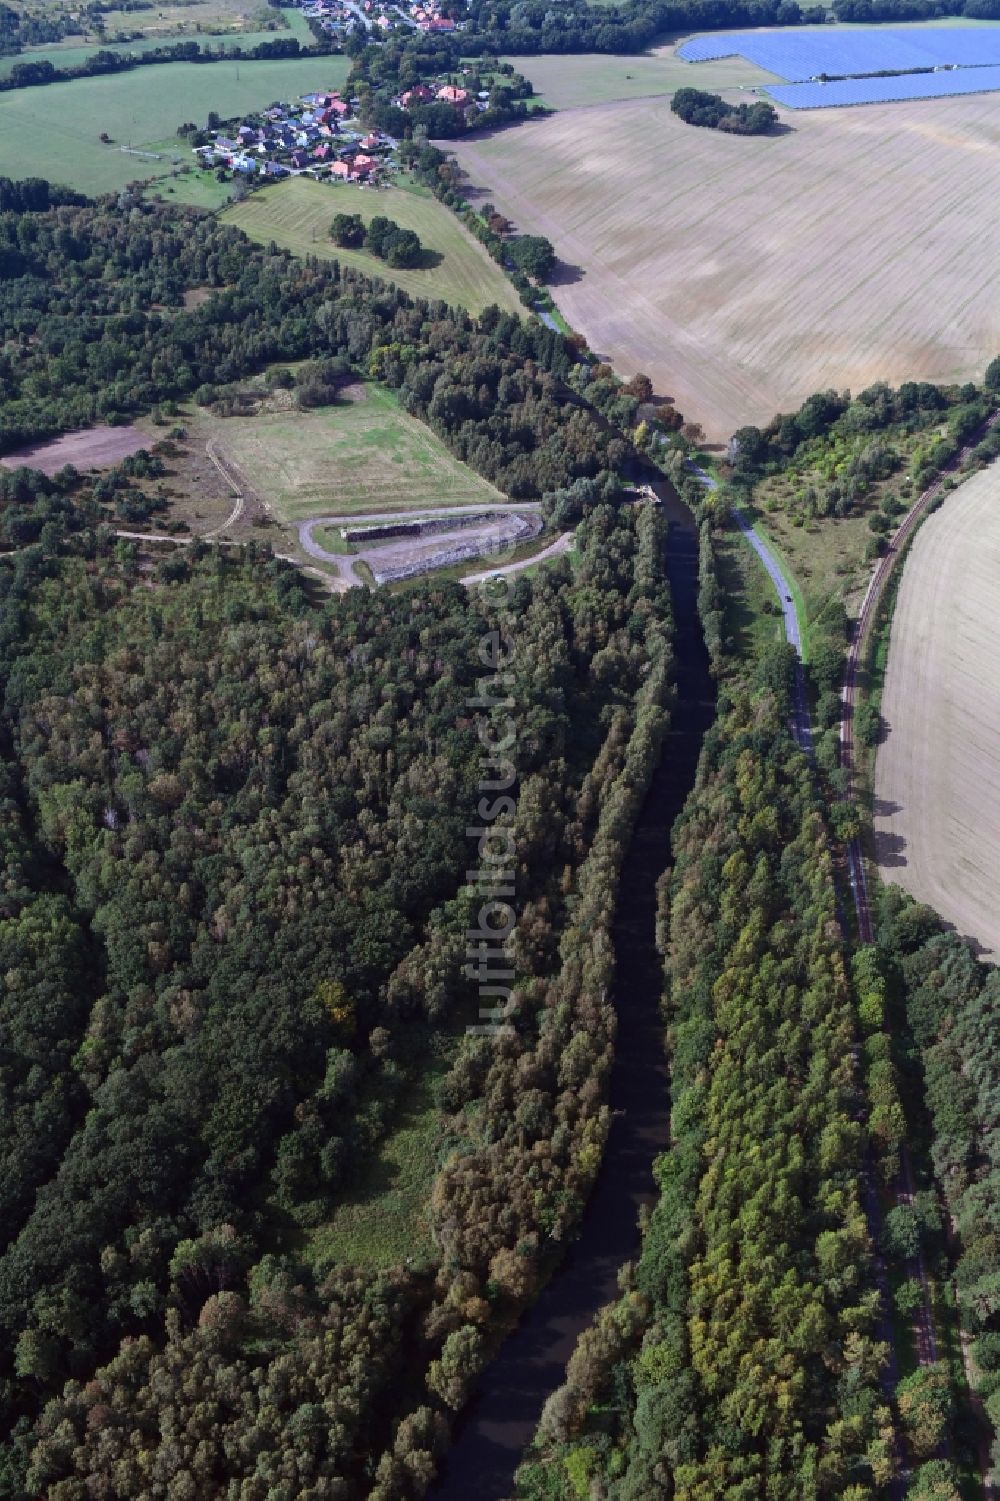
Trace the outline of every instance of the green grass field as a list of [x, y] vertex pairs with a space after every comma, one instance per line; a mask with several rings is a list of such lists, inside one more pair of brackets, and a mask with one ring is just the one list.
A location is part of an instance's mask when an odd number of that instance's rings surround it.
[[213, 171], [186, 166], [174, 175], [156, 179], [148, 184], [148, 193], [168, 203], [186, 204], [210, 211], [220, 209], [232, 201], [234, 186], [232, 182], [218, 182]]
[[454, 458], [427, 426], [406, 414], [389, 391], [373, 385], [363, 387], [363, 399], [312, 412], [264, 412], [252, 418], [213, 419], [203, 413], [188, 430], [192, 437], [211, 442], [221, 458], [236, 468], [273, 511], [276, 519], [287, 525], [315, 516], [466, 504], [495, 504], [502, 499], [498, 491]]
[[440, 1141], [440, 1116], [433, 1103], [430, 1080], [426, 1080], [412, 1090], [399, 1113], [395, 1125], [375, 1155], [362, 1182], [346, 1195], [329, 1222], [308, 1235], [304, 1252], [309, 1261], [380, 1269], [434, 1253], [427, 1208], [437, 1164], [437, 1151]]
[[246, 39], [274, 34], [275, 28], [311, 41], [308, 24], [299, 10], [270, 8], [263, 0], [173, 0], [162, 0], [138, 9], [127, 7], [103, 10], [100, 16], [101, 28], [97, 29], [95, 17], [85, 11], [76, 0], [21, 0], [17, 8], [30, 15], [53, 18], [59, 14], [72, 16], [78, 33], [62, 44], [30, 51], [30, 55], [39, 58], [52, 53], [53, 61], [60, 50], [81, 50], [99, 46], [127, 46], [157, 45], [160, 41], [186, 37], [197, 37], [208, 42], [238, 34]]
[[288, 10], [278, 13], [286, 18], [287, 25], [276, 31], [263, 30], [175, 33], [168, 33], [130, 41], [116, 41], [110, 33], [104, 42], [63, 44], [29, 49], [20, 54], [0, 57], [0, 77], [8, 76], [17, 63], [47, 61], [60, 68], [78, 67], [101, 50], [111, 50], [123, 53], [141, 53], [181, 40], [196, 40], [204, 50], [230, 50], [235, 47], [248, 49], [262, 42], [290, 36], [296, 37], [302, 46], [312, 45], [314, 39], [300, 10]]
[[[120, 152], [122, 143], [140, 147], [172, 137], [178, 125], [190, 119], [200, 124], [213, 109], [224, 119], [257, 109], [278, 98], [287, 99], [318, 88], [339, 88], [346, 78], [349, 60], [341, 56], [290, 60], [225, 62], [210, 64], [172, 64], [142, 68], [126, 73], [19, 90], [3, 96], [4, 129], [0, 133], [0, 174], [12, 176], [39, 175], [92, 194], [114, 191], [135, 180], [161, 177], [171, 169], [169, 161], [149, 161]], [[103, 146], [98, 138], [102, 130], [111, 136], [113, 145]]]
[[[228, 210], [223, 218], [263, 244], [273, 240], [296, 254], [324, 256], [393, 282], [416, 297], [439, 298], [475, 313], [492, 302], [510, 311], [520, 311], [520, 302], [505, 275], [450, 211], [430, 195], [395, 186], [378, 190], [347, 184], [332, 185], [297, 177], [267, 188]], [[441, 258], [438, 264], [425, 268], [392, 270], [368, 252], [341, 250], [329, 238], [329, 225], [337, 212], [359, 213], [366, 222], [376, 215], [385, 215], [418, 234], [426, 250]]]
[[674, 56], [674, 46], [662, 46], [642, 55], [614, 56], [597, 54], [557, 55], [506, 59], [529, 77], [537, 95], [553, 109], [571, 109], [649, 96], [671, 95], [682, 86], [714, 90], [756, 86], [776, 81], [773, 75], [740, 58], [728, 58], [696, 65], [689, 64]]

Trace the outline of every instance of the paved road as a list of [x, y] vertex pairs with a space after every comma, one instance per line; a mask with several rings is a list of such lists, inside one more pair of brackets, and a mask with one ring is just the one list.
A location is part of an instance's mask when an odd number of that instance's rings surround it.
[[[737, 507], [732, 507], [732, 516], [739, 529], [761, 560], [774, 586], [782, 612], [786, 640], [794, 648], [797, 658], [793, 699], [792, 730], [797, 743], [811, 759], [813, 752], [813, 742], [802, 656], [802, 631], [791, 584], [772, 550], [757, 532], [745, 514]], [[709, 473], [689, 459], [686, 466], [708, 489], [717, 489], [717, 483]]]

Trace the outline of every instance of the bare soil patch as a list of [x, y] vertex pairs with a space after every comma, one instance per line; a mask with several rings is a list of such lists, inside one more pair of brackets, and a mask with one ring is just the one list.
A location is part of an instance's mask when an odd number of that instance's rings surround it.
[[27, 466], [52, 476], [69, 463], [81, 471], [114, 465], [126, 457], [151, 446], [152, 439], [135, 425], [98, 427], [64, 435], [48, 442], [29, 445], [0, 457], [0, 465], [10, 469]]
[[876, 760], [875, 845], [881, 875], [939, 911], [964, 936], [972, 937], [993, 960], [1000, 956], [1000, 909], [996, 897], [1000, 863], [1000, 683], [995, 666], [1000, 657], [1000, 463], [963, 484], [919, 530], [905, 566], [893, 622], [882, 709], [887, 730]]
[[565, 266], [552, 288], [561, 311], [625, 377], [640, 369], [714, 440], [724, 440], [736, 427], [793, 409], [817, 388], [865, 388], [877, 379], [951, 381], [975, 378], [1000, 346], [1000, 262], [992, 252], [995, 203], [1000, 192], [1000, 99], [984, 97], [782, 115], [794, 128], [774, 137], [745, 138], [688, 126], [671, 114], [667, 99], [636, 100], [570, 111], [485, 139], [455, 143], [456, 156], [471, 178], [524, 231], [548, 234]]

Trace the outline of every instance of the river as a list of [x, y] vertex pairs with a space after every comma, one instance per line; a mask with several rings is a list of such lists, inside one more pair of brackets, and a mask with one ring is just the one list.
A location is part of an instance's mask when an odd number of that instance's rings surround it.
[[674, 607], [677, 698], [670, 729], [624, 865], [615, 924], [617, 1043], [610, 1084], [613, 1117], [601, 1171], [570, 1252], [482, 1375], [477, 1393], [459, 1424], [442, 1480], [431, 1492], [434, 1501], [504, 1501], [513, 1495], [515, 1470], [534, 1432], [544, 1401], [560, 1385], [577, 1339], [603, 1305], [616, 1298], [619, 1268], [639, 1252], [638, 1210], [655, 1198], [650, 1166], [668, 1142], [668, 1089], [660, 1002], [663, 969], [655, 947], [656, 882], [670, 861], [670, 832], [693, 784], [703, 736], [714, 718], [714, 688], [697, 612], [698, 530], [690, 513], [665, 484], [657, 487], [669, 522], [667, 567]]

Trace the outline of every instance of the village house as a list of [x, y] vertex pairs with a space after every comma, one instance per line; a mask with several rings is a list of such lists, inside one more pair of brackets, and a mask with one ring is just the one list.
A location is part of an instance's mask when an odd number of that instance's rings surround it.
[[[197, 148], [195, 153], [202, 166], [222, 165], [249, 176], [258, 172], [271, 180], [295, 172], [319, 176], [320, 172], [329, 173], [329, 180], [371, 183], [389, 166], [398, 142], [379, 130], [361, 131], [351, 119], [353, 105], [333, 90], [308, 94], [290, 104], [275, 100], [267, 109], [232, 127], [236, 139], [220, 133], [210, 145]], [[431, 89], [423, 89], [429, 98], [434, 98]]]
[[410, 108], [432, 102], [434, 96], [432, 90], [423, 84], [419, 84], [400, 95], [398, 103], [404, 108]]
[[456, 107], [463, 107], [471, 101], [471, 95], [467, 90], [451, 85], [445, 85], [438, 89], [436, 97], [439, 101], [451, 103]]

